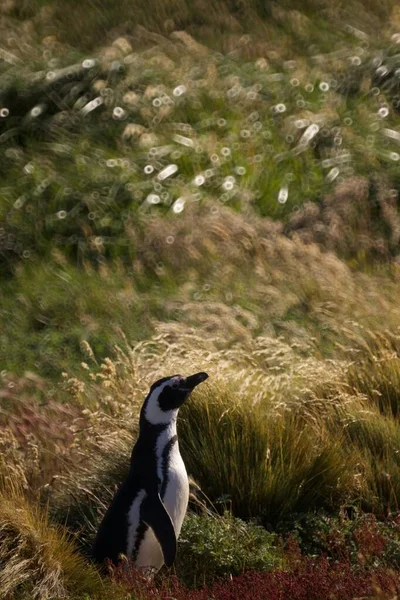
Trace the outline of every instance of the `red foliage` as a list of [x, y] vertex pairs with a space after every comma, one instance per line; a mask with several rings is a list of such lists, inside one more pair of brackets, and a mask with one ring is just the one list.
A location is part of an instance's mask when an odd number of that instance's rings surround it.
[[333, 557], [335, 557], [337, 560], [347, 562], [350, 558], [350, 553], [346, 538], [343, 532], [336, 528], [332, 528], [332, 529], [326, 536], [326, 544], [327, 548]]
[[359, 551], [363, 560], [368, 560], [372, 558], [381, 556], [387, 544], [387, 541], [384, 536], [380, 533], [376, 519], [373, 515], [369, 515], [361, 526], [354, 531], [353, 536], [357, 543]]
[[[393, 592], [400, 589], [398, 578], [393, 573], [385, 572], [377, 572], [373, 574], [366, 571], [355, 573], [348, 563], [342, 563], [330, 564], [326, 558], [322, 558], [315, 561], [311, 560], [292, 571], [278, 571], [270, 573], [245, 573], [235, 579], [229, 584], [218, 583], [213, 586], [211, 597], [217, 600], [242, 600], [247, 597], [256, 600], [329, 600], [333, 599], [344, 600], [351, 600], [356, 597], [368, 595], [379, 589], [385, 592]], [[192, 600], [207, 600], [207, 595], [195, 597], [186, 596]]]
[[218, 581], [208, 588], [188, 589], [173, 576], [164, 579], [158, 587], [134, 569], [118, 568], [117, 581], [122, 582], [140, 599], [175, 600], [351, 600], [357, 597], [375, 594], [389, 594], [390, 598], [400, 591], [400, 581], [398, 575], [392, 571], [383, 569], [370, 570], [362, 566], [354, 567], [348, 561], [331, 563], [326, 557], [315, 558], [302, 558], [297, 560], [292, 568], [265, 573], [248, 571], [236, 577]]

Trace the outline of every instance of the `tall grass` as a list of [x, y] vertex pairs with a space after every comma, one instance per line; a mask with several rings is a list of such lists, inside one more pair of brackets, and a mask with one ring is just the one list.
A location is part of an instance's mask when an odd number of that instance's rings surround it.
[[358, 467], [357, 483], [359, 490], [359, 500], [361, 507], [365, 510], [372, 511], [381, 516], [398, 511], [399, 507], [400, 489], [399, 485], [400, 463], [399, 456], [400, 430], [398, 422], [371, 411], [367, 408], [346, 426], [346, 435], [354, 450]]
[[[91, 35], [103, 18], [119, 19], [126, 13], [144, 16], [142, 4], [122, 3], [118, 13], [106, 2], [102, 14], [99, 1], [72, 11], [46, 3], [33, 25], [23, 29], [27, 44], [18, 44], [23, 27], [6, 36], [6, 59], [0, 63], [1, 107], [0, 132], [4, 158], [0, 166], [0, 268], [5, 298], [0, 307], [1, 330], [0, 359], [5, 368], [20, 374], [27, 367], [55, 380], [62, 369], [79, 367], [79, 341], [87, 338], [100, 356], [108, 356], [117, 337], [114, 324], [120, 326], [134, 343], [153, 333], [155, 322], [181, 319], [194, 325], [211, 312], [202, 302], [212, 303], [216, 319], [238, 306], [233, 337], [247, 337], [249, 332], [298, 332], [303, 339], [311, 337], [328, 353], [340, 336], [332, 332], [339, 319], [365, 318], [379, 320], [383, 300], [368, 314], [366, 294], [372, 297], [383, 281], [374, 279], [372, 284], [348, 273], [348, 266], [330, 256], [322, 256], [314, 244], [340, 254], [355, 266], [396, 257], [399, 238], [397, 145], [398, 59], [396, 36], [386, 29], [362, 45], [359, 30], [332, 29], [343, 49], [339, 52], [321, 47], [294, 63], [292, 51], [254, 45], [254, 57], [247, 53], [251, 42], [232, 40], [236, 52], [227, 56], [199, 44], [186, 31], [167, 37], [148, 34], [143, 47], [127, 36], [106, 41], [90, 55], [66, 47], [48, 28], [71, 18]], [[268, 5], [268, 22], [262, 25], [281, 39], [290, 38], [290, 23], [303, 29], [306, 46], [310, 30], [320, 30], [318, 24], [289, 3]], [[169, 11], [181, 11], [199, 25], [197, 11], [207, 17], [202, 2], [188, 12], [183, 1], [146, 13], [159, 27]], [[245, 14], [262, 14], [260, 2], [241, 3]], [[390, 8], [390, 1], [364, 18], [370, 22]], [[35, 3], [13, 3], [21, 18]], [[393, 284], [384, 299], [399, 293]], [[221, 4], [221, 13], [232, 8], [231, 2]], [[200, 300], [202, 316], [193, 317]], [[347, 12], [341, 5], [334, 20]], [[42, 32], [37, 22], [48, 19]], [[313, 3], [306, 3], [305, 12], [312, 11]], [[217, 5], [210, 2], [210, 15]]]
[[[47, 410], [25, 434], [29, 436], [29, 452], [19, 447], [18, 419], [14, 418], [14, 438], [4, 437], [7, 461], [18, 469], [25, 465], [31, 470], [24, 479], [53, 494], [61, 520], [67, 516], [74, 529], [89, 527], [89, 535], [126, 470], [131, 446], [134, 442], [139, 408], [150, 382], [163, 374], [202, 368], [210, 373], [212, 385], [207, 385], [202, 393], [195, 395], [182, 410], [180, 428], [182, 451], [190, 473], [213, 502], [230, 506], [235, 514], [243, 518], [258, 517], [265, 523], [275, 523], [312, 506], [338, 509], [342, 502], [355, 502], [382, 514], [398, 508], [398, 425], [392, 413], [381, 415], [367, 397], [346, 384], [346, 376], [351, 383], [356, 363], [362, 369], [369, 356], [349, 366], [347, 361], [328, 361], [304, 358], [302, 346], [292, 346], [266, 338], [256, 339], [254, 343], [218, 350], [219, 338], [213, 340], [183, 333], [182, 325], [168, 326], [165, 332], [131, 350], [118, 349], [116, 362], [109, 360], [98, 366], [90, 349], [92, 368], [85, 364], [86, 379], [65, 376], [63, 385], [65, 398], [70, 397], [77, 410], [73, 419], [65, 412], [64, 439], [59, 436], [60, 426], [49, 426], [58, 411]], [[48, 453], [65, 457], [61, 461], [49, 462]], [[384, 367], [389, 370], [392, 364], [391, 356]], [[43, 434], [47, 436], [46, 446], [41, 442]]]
[[[115, 367], [110, 367], [106, 385], [85, 384], [80, 401], [88, 404], [94, 395], [108, 412], [107, 425], [118, 432], [122, 412], [129, 413], [128, 432], [119, 438], [110, 435], [114, 448], [106, 456], [100, 446], [97, 454], [88, 464], [82, 463], [81, 474], [75, 469], [55, 497], [61, 517], [67, 510], [75, 527], [82, 527], [82, 537], [88, 540], [116, 485], [120, 482], [126, 472], [129, 449], [135, 438], [133, 431], [140, 399], [145, 394], [145, 379], [156, 378], [162, 373], [181, 371], [184, 363], [188, 373], [196, 365], [208, 371], [215, 382], [194, 395], [181, 412], [179, 428], [182, 453], [189, 472], [207, 496], [221, 509], [228, 507], [240, 518], [256, 518], [265, 524], [276, 525], [314, 507], [337, 511], [343, 503], [352, 503], [382, 515], [397, 509], [398, 426], [391, 416], [380, 416], [376, 409], [371, 411], [365, 396], [350, 392], [344, 377], [355, 367], [344, 362], [336, 365], [336, 373], [330, 368], [335, 364], [322, 361], [319, 366], [298, 356], [299, 370], [294, 369], [295, 351], [282, 344], [279, 351], [272, 341], [262, 340], [263, 360], [273, 371], [262, 372], [257, 363], [261, 351], [257, 348], [243, 360], [244, 347], [235, 350], [210, 353], [210, 340], [201, 341], [189, 335], [173, 342], [170, 334], [139, 345], [131, 351], [120, 349]], [[122, 375], [131, 379], [134, 396], [133, 411], [126, 404], [127, 389], [123, 383], [116, 385]]]
[[400, 359], [397, 353], [393, 351], [386, 351], [384, 354], [380, 353], [369, 357], [361, 364], [354, 365], [349, 374], [349, 382], [352, 387], [367, 396], [370, 401], [372, 406], [376, 406], [383, 415], [397, 419], [400, 414], [400, 398], [399, 394], [400, 384]]
[[0, 574], [0, 597], [10, 599], [32, 598], [36, 600], [52, 600], [56, 598], [67, 598], [82, 597], [86, 594], [93, 598], [100, 598], [112, 592], [108, 583], [102, 582], [98, 573], [77, 551], [65, 530], [49, 525], [46, 514], [42, 513], [37, 505], [29, 503], [23, 496], [19, 490], [8, 483], [0, 492], [0, 562], [2, 566]]
[[319, 506], [333, 506], [344, 500], [347, 489], [351, 484], [352, 467], [338, 440], [333, 440], [301, 418], [297, 418], [289, 413], [280, 414], [274, 407], [267, 409], [252, 405], [252, 397], [240, 397], [240, 405], [234, 395], [217, 388], [186, 407], [181, 427], [182, 451], [190, 472], [194, 475], [204, 491], [217, 502], [230, 505], [234, 513], [244, 518], [261, 517], [263, 523], [275, 523], [291, 514]]

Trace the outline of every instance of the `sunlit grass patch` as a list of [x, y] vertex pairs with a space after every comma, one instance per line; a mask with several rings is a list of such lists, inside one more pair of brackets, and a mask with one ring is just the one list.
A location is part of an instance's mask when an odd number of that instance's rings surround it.
[[349, 383], [352, 387], [366, 396], [370, 401], [372, 406], [376, 406], [383, 415], [397, 419], [400, 414], [400, 359], [397, 353], [393, 350], [388, 349], [375, 354], [368, 356], [360, 363], [354, 364], [349, 371]]
[[74, 598], [86, 595], [92, 598], [100, 598], [110, 593], [109, 584], [102, 581], [97, 571], [79, 554], [63, 529], [49, 525], [47, 515], [41, 512], [38, 506], [27, 501], [18, 489], [18, 484], [16, 480], [13, 486], [9, 481], [0, 491], [0, 562], [2, 566], [0, 576], [0, 595], [11, 599], [30, 598], [41, 600], [51, 600], [55, 598]]

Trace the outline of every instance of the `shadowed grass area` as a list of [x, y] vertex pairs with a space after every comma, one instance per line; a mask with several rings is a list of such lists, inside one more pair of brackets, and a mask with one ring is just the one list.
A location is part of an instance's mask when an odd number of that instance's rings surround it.
[[357, 419], [349, 423], [346, 428], [346, 435], [354, 447], [355, 452], [358, 452], [358, 474], [355, 476], [359, 490], [360, 504], [364, 510], [371, 511], [380, 516], [399, 511], [400, 485], [400, 461], [399, 457], [400, 431], [398, 422], [367, 410], [364, 415], [360, 415]]
[[[88, 265], [81, 270], [67, 264], [60, 256], [49, 263], [36, 264], [20, 271], [13, 280], [3, 286], [4, 300], [0, 309], [0, 317], [5, 326], [1, 333], [4, 364], [11, 372], [40, 371], [42, 377], [53, 377], [74, 364], [77, 356], [83, 357], [80, 347], [83, 340], [89, 341], [98, 356], [111, 353], [122, 326], [131, 339], [143, 339], [153, 331], [151, 321], [156, 315], [163, 318], [162, 298], [150, 293], [151, 285], [143, 293], [117, 264], [111, 270], [105, 267], [98, 272]], [[104, 328], [104, 323], [108, 323], [108, 333]]]
[[386, 351], [384, 355], [372, 355], [363, 362], [363, 364], [355, 366], [349, 373], [349, 383], [355, 389], [368, 397], [372, 406], [377, 406], [379, 410], [383, 415], [397, 419], [400, 414], [400, 398], [399, 394], [400, 370], [400, 363], [398, 355], [394, 352]]

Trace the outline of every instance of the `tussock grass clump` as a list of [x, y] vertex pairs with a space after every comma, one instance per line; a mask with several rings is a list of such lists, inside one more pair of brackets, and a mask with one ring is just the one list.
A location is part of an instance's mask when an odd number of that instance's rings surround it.
[[183, 422], [181, 428], [182, 452], [189, 470], [196, 477], [205, 493], [216, 501], [231, 504], [234, 513], [243, 518], [261, 516], [263, 523], [275, 523], [293, 513], [309, 509], [313, 506], [337, 506], [351, 489], [352, 466], [338, 439], [334, 440], [328, 436], [327, 432], [308, 423], [306, 419], [287, 413], [280, 414], [274, 405], [269, 408], [251, 405], [251, 398], [241, 397], [239, 402], [235, 394], [217, 388], [204, 393], [184, 409]]
[[[87, 351], [91, 367], [85, 363], [83, 380], [65, 375], [63, 389], [79, 409], [79, 418], [70, 430], [66, 463], [47, 473], [46, 497], [50, 494], [53, 516], [79, 533], [82, 545], [87, 546], [98, 522], [113, 493], [126, 474], [130, 451], [135, 439], [139, 409], [151, 382], [166, 374], [203, 369], [210, 373], [210, 382], [182, 408], [179, 425], [183, 455], [190, 473], [213, 502], [229, 503], [234, 514], [243, 518], [261, 518], [264, 523], [277, 523], [312, 506], [337, 509], [342, 502], [355, 502], [383, 514], [396, 509], [398, 502], [398, 426], [391, 415], [380, 415], [364, 395], [347, 381], [355, 367], [346, 360], [329, 361], [305, 356], [307, 346], [261, 336], [227, 348], [223, 339], [217, 335], [213, 338], [195, 335], [181, 324], [158, 325], [159, 334], [133, 348], [116, 348], [116, 358], [98, 365], [89, 345]], [[19, 450], [17, 463], [24, 464], [24, 453]], [[37, 469], [46, 464], [40, 456], [36, 461]]]
[[[360, 422], [352, 430], [350, 434], [353, 438], [354, 450], [359, 453], [358, 466], [356, 475], [359, 491], [359, 504], [364, 510], [371, 511], [381, 517], [398, 512], [400, 507], [400, 459], [399, 455], [400, 439], [400, 429], [397, 424], [379, 422], [379, 416], [375, 415], [370, 421], [360, 418]], [[377, 423], [372, 422], [375, 418]]]
[[[66, 377], [64, 386], [78, 404], [88, 406], [84, 413], [91, 434], [89, 443], [85, 429], [83, 435], [75, 434], [74, 443], [80, 457], [78, 462], [65, 472], [49, 490], [53, 516], [79, 534], [80, 543], [87, 549], [97, 525], [115, 490], [127, 473], [131, 447], [135, 440], [139, 409], [151, 382], [162, 376], [179, 372], [189, 373], [200, 368], [206, 370], [218, 383], [210, 387], [200, 406], [197, 395], [193, 395], [182, 412], [179, 423], [183, 454], [191, 473], [214, 501], [225, 494], [229, 497], [234, 489], [248, 485], [254, 488], [248, 497], [250, 504], [246, 510], [246, 493], [242, 490], [233, 512], [242, 516], [256, 516], [269, 509], [271, 492], [263, 492], [266, 485], [286, 486], [277, 492], [271, 512], [275, 511], [293, 481], [279, 482], [281, 474], [266, 466], [269, 452], [276, 458], [288, 439], [295, 446], [289, 450], [294, 455], [283, 460], [288, 464], [292, 459], [298, 466], [304, 459], [303, 453], [295, 460], [296, 444], [305, 445], [305, 436], [298, 442], [295, 436], [301, 436], [302, 419], [312, 422], [315, 417], [309, 401], [304, 401], [296, 427], [288, 418], [290, 433], [285, 430], [286, 421], [282, 416], [286, 409], [294, 411], [297, 405], [295, 389], [299, 393], [308, 375], [321, 382], [321, 378], [333, 382], [341, 371], [340, 365], [332, 363], [332, 372], [324, 371], [321, 361], [307, 359], [281, 340], [261, 338], [245, 349], [239, 345], [228, 350], [218, 350], [219, 343], [224, 348], [223, 340], [195, 336], [178, 325], [161, 328], [157, 336], [130, 349], [117, 347], [115, 361], [107, 360], [101, 365], [91, 362], [89, 382]], [[209, 488], [207, 481], [215, 476], [206, 469], [217, 469], [222, 465], [227, 476], [221, 479], [218, 472], [216, 488]], [[314, 464], [315, 470], [324, 469], [324, 461], [331, 461], [326, 448], [319, 456], [320, 465]], [[263, 426], [264, 416], [270, 411], [277, 417], [276, 432], [270, 419], [268, 427]], [[248, 412], [247, 401], [255, 411], [258, 405], [261, 422]], [[231, 395], [223, 382], [228, 377], [237, 394]], [[212, 447], [218, 455], [218, 463], [208, 461]], [[283, 512], [293, 509], [290, 501], [281, 508]], [[304, 473], [303, 469], [294, 485], [299, 485]], [[241, 435], [244, 447], [240, 456], [240, 445]], [[219, 422], [222, 412], [226, 421]], [[279, 444], [280, 450], [275, 451], [274, 444]], [[213, 435], [213, 427], [217, 427], [217, 435]], [[292, 400], [287, 397], [291, 388]], [[315, 443], [321, 438], [316, 434]], [[204, 455], [201, 450], [208, 447]], [[245, 460], [246, 468], [241, 471]]]
[[[329, 361], [308, 356], [304, 346], [266, 337], [260, 337], [227, 347], [219, 337], [196, 336], [179, 324], [159, 326], [159, 334], [131, 348], [116, 348], [115, 358], [98, 364], [90, 346], [85, 347], [88, 363], [83, 368], [85, 379], [64, 375], [63, 393], [80, 412], [69, 442], [68, 461], [46, 489], [51, 519], [68, 527], [75, 534], [79, 545], [86, 552], [92, 541], [97, 525], [115, 490], [126, 474], [131, 447], [135, 440], [138, 412], [149, 384], [161, 375], [204, 369], [210, 373], [210, 379], [182, 408], [179, 423], [181, 451], [190, 474], [221, 513], [228, 507], [234, 517], [250, 519], [269, 527], [278, 525], [285, 530], [296, 521], [296, 515], [323, 508], [332, 513], [338, 512], [342, 504], [359, 506], [383, 517], [398, 508], [399, 487], [398, 478], [398, 424], [391, 414], [385, 415], [345, 379], [354, 365], [347, 360]], [[232, 517], [188, 517], [186, 538], [183, 531], [182, 544], [194, 560], [186, 562], [182, 550], [176, 570], [189, 583], [212, 580], [217, 574], [236, 573], [252, 565], [246, 549], [252, 547], [252, 556], [258, 556], [256, 569], [269, 569], [277, 556], [257, 528], [243, 526]], [[240, 551], [229, 546], [229, 540], [242, 536]], [[18, 448], [18, 460], [29, 465], [29, 458]], [[200, 560], [200, 550], [209, 557], [206, 564]], [[40, 470], [41, 458], [39, 453], [36, 466]], [[368, 354], [366, 346], [359, 364]]]
[[36, 600], [49, 600], [81, 597], [86, 594], [93, 598], [100, 598], [111, 592], [107, 583], [103, 583], [98, 573], [78, 552], [63, 528], [50, 526], [46, 514], [41, 512], [38, 506], [27, 501], [19, 491], [8, 485], [0, 491], [0, 597], [15, 600], [32, 598]]
[[359, 414], [349, 421], [346, 427], [346, 434], [360, 454], [360, 483], [365, 482], [361, 495], [361, 502], [363, 507], [381, 514], [386, 514], [400, 509], [400, 426], [399, 421], [400, 393], [399, 362], [397, 346], [398, 340], [395, 334], [392, 339], [376, 339], [364, 354], [362, 359], [351, 365], [348, 371], [348, 381], [351, 388], [364, 396], [364, 409], [359, 411]]

